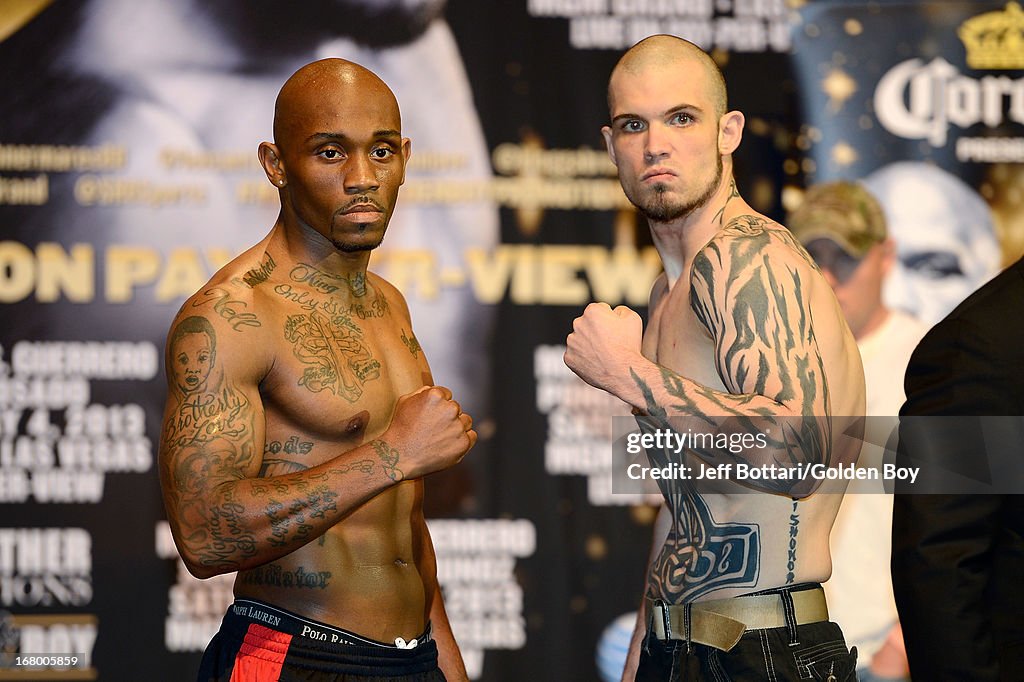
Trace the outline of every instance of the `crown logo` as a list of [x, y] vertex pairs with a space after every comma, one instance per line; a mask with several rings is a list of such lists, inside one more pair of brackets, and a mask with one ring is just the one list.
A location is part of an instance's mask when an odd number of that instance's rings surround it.
[[993, 11], [978, 15], [964, 22], [958, 30], [958, 34], [966, 49], [966, 62], [971, 69], [1017, 69], [1024, 68], [1024, 12], [1018, 2], [1010, 1], [1002, 11]]

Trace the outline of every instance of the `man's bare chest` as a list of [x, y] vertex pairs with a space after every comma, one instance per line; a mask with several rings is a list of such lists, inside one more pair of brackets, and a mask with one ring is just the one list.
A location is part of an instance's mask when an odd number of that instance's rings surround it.
[[690, 307], [689, 293], [678, 286], [660, 298], [650, 312], [650, 319], [644, 334], [642, 350], [644, 356], [659, 365], [708, 387], [720, 390], [725, 390], [716, 369], [716, 351], [713, 339]]
[[274, 365], [260, 386], [266, 417], [268, 443], [297, 432], [308, 440], [355, 445], [380, 433], [390, 421], [397, 399], [430, 381], [427, 365], [407, 318], [378, 291], [356, 299], [319, 294], [306, 288], [290, 286], [268, 307], [264, 337], [274, 346]]

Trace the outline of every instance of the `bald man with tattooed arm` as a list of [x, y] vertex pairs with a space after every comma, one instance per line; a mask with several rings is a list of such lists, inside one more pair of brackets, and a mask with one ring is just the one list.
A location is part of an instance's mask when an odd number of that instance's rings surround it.
[[435, 386], [400, 292], [367, 269], [370, 252], [381, 243], [404, 177], [411, 143], [401, 136], [401, 120], [394, 94], [375, 74], [351, 62], [330, 58], [304, 66], [286, 82], [277, 100], [273, 142], [259, 145], [259, 159], [281, 198], [281, 214], [267, 237], [226, 266], [184, 304], [172, 326], [167, 345], [168, 394], [160, 456], [161, 482], [171, 530], [186, 567], [199, 578], [236, 571], [234, 602], [204, 656], [199, 680], [406, 680], [413, 682], [468, 679], [449, 626], [437, 581], [435, 557], [422, 510], [425, 475], [457, 464], [477, 440], [471, 422], [447, 389]]
[[[611, 121], [602, 131], [626, 195], [648, 219], [665, 271], [652, 290], [646, 333], [639, 315], [624, 307], [590, 304], [567, 339], [566, 363], [581, 378], [629, 403], [647, 427], [671, 427], [674, 419], [724, 430], [762, 429], [774, 447], [742, 453], [710, 449], [685, 452], [687, 465], [747, 464], [753, 467], [848, 463], [856, 458], [860, 441], [843, 435], [832, 417], [864, 414], [864, 379], [857, 348], [827, 281], [786, 229], [752, 210], [739, 195], [732, 174], [732, 154], [741, 140], [743, 114], [727, 110], [724, 78], [714, 62], [696, 46], [672, 36], [653, 36], [630, 48], [612, 72], [608, 92]], [[816, 494], [814, 481], [804, 478], [757, 481], [758, 493], [731, 483], [713, 491], [685, 480], [659, 482], [666, 501], [658, 526], [668, 530], [655, 541], [646, 591], [623, 680], [854, 679], [854, 660], [837, 625], [829, 621], [820, 584], [831, 575], [828, 538], [842, 495]], [[670, 455], [647, 450], [652, 461], [665, 463]]]

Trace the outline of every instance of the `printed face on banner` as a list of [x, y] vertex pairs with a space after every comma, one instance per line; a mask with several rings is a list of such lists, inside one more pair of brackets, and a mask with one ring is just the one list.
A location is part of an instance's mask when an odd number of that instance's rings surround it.
[[704, 205], [714, 193], [721, 181], [723, 165], [718, 143], [719, 123], [705, 66], [696, 60], [678, 60], [669, 65], [648, 65], [633, 71], [622, 69], [614, 75], [610, 85], [612, 123], [602, 130], [626, 197], [646, 216], [655, 222], [665, 222], [677, 219]]
[[977, 192], [957, 177], [931, 164], [912, 161], [891, 163], [864, 178], [864, 184], [878, 199], [886, 214], [890, 234], [896, 245], [898, 258], [885, 284], [884, 294], [887, 305], [910, 313], [927, 323], [936, 323], [998, 271], [1001, 253], [990, 208]]
[[307, 88], [289, 108], [278, 145], [287, 176], [286, 190], [291, 207], [299, 221], [329, 239], [339, 250], [349, 252], [371, 250], [380, 245], [397, 201], [398, 192], [405, 179], [405, 167], [410, 151], [410, 141], [401, 136], [400, 112], [393, 96], [380, 82], [358, 77], [333, 79], [318, 87]]

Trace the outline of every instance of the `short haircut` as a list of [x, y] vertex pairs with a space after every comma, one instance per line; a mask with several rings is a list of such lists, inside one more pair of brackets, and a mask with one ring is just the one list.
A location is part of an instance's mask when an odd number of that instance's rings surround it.
[[[719, 118], [728, 111], [727, 87], [723, 73], [715, 61], [702, 49], [690, 41], [674, 36], [661, 34], [648, 37], [638, 42], [625, 52], [612, 71], [612, 77], [621, 70], [634, 73], [647, 66], [654, 64], [662, 64], [681, 57], [694, 58], [705, 66], [711, 82], [711, 98], [715, 108], [715, 113]], [[612, 78], [610, 77], [607, 96], [610, 113], [613, 106], [611, 84]]]

